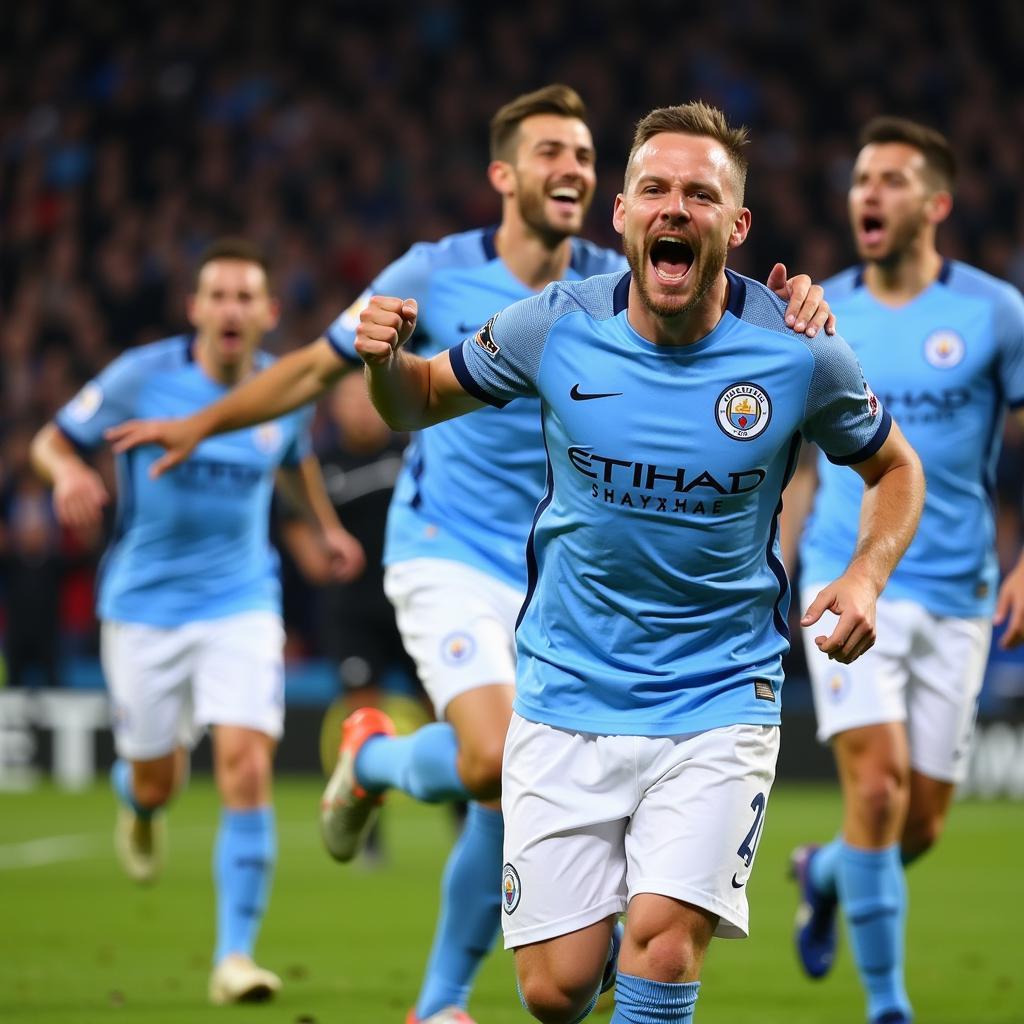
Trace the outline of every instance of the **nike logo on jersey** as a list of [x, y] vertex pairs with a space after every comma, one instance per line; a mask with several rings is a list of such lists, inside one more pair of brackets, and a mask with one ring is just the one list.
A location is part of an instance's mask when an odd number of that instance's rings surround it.
[[736, 889], [741, 888], [747, 883], [744, 882], [738, 882], [735, 872], [731, 881], [732, 887]]
[[622, 392], [616, 393], [586, 393], [580, 392], [578, 384], [575, 384], [570, 391], [570, 397], [576, 401], [585, 401], [604, 398], [621, 396]]

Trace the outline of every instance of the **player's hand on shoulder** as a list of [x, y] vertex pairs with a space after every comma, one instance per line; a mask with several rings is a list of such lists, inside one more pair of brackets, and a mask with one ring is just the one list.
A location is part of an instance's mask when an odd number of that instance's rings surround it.
[[54, 480], [53, 501], [56, 514], [61, 525], [74, 530], [92, 529], [101, 522], [103, 509], [111, 500], [100, 475], [92, 468], [77, 460], [69, 460]]
[[339, 582], [350, 582], [360, 576], [366, 567], [366, 559], [364, 549], [356, 537], [343, 528], [324, 530], [323, 538], [330, 564], [332, 578]]
[[115, 453], [122, 453], [143, 445], [154, 444], [166, 449], [165, 454], [153, 463], [148, 473], [153, 480], [188, 458], [200, 439], [198, 430], [194, 427], [191, 417], [177, 419], [159, 420], [129, 420], [108, 429], [104, 435]]
[[999, 591], [994, 621], [997, 626], [1005, 624], [1005, 628], [999, 640], [999, 647], [1004, 650], [1015, 648], [1024, 642], [1024, 556], [1004, 579]]
[[824, 296], [824, 288], [813, 283], [809, 276], [801, 274], [788, 279], [785, 264], [776, 263], [765, 284], [779, 297], [788, 301], [785, 313], [785, 323], [798, 333], [803, 333], [812, 338], [823, 326], [827, 334], [836, 334], [836, 320]]
[[418, 310], [416, 300], [374, 295], [360, 313], [354, 344], [355, 348], [366, 364], [372, 367], [387, 364], [398, 349], [407, 342], [415, 329]]
[[852, 571], [848, 572], [822, 589], [808, 608], [801, 620], [801, 625], [806, 628], [819, 621], [826, 610], [838, 617], [831, 634], [815, 636], [815, 645], [832, 660], [845, 664], [853, 662], [873, 646], [876, 638], [875, 624], [877, 592], [870, 580]]

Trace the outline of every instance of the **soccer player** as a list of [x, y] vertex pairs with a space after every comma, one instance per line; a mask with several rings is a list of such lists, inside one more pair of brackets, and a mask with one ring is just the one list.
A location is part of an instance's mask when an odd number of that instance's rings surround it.
[[[878, 644], [853, 667], [830, 663], [804, 631], [820, 739], [832, 742], [845, 802], [841, 834], [828, 845], [799, 847], [792, 862], [803, 894], [796, 935], [800, 960], [810, 977], [823, 977], [835, 959], [837, 905], [845, 910], [854, 958], [867, 993], [868, 1015], [873, 1024], [902, 1024], [912, 1019], [902, 971], [907, 896], [902, 868], [930, 849], [942, 832], [956, 785], [962, 778], [990, 642], [992, 616], [1007, 624], [1002, 646], [1015, 646], [1024, 638], [1024, 562], [1019, 562], [999, 590], [991, 490], [1006, 409], [1024, 407], [1024, 303], [1015, 288], [967, 265], [943, 259], [936, 247], [936, 229], [951, 211], [955, 168], [949, 144], [938, 132], [910, 121], [885, 116], [866, 125], [849, 195], [849, 213], [861, 265], [839, 274], [826, 285], [848, 339], [882, 401], [898, 418], [925, 465], [927, 493], [920, 529], [878, 602]], [[849, 559], [857, 540], [857, 483], [820, 458], [814, 513], [801, 542], [801, 575], [807, 596]], [[798, 513], [786, 531], [799, 532]]]
[[[268, 516], [275, 474], [279, 474], [319, 526], [340, 578], [352, 578], [363, 566], [362, 548], [341, 526], [324, 489], [317, 461], [309, 453], [306, 416], [297, 414], [204, 443], [177, 473], [156, 479], [149, 472], [159, 450], [148, 446], [117, 456], [118, 520], [99, 583], [102, 663], [112, 702], [117, 761], [111, 778], [122, 806], [116, 836], [119, 855], [128, 874], [140, 883], [154, 880], [160, 868], [164, 808], [180, 782], [187, 749], [202, 727], [212, 727], [215, 776], [223, 807], [214, 858], [217, 935], [208, 995], [215, 1004], [270, 998], [280, 987], [280, 978], [253, 963], [252, 954], [270, 891], [276, 840], [271, 797], [272, 756], [283, 727], [283, 632], [276, 556], [268, 541]], [[78, 453], [102, 444], [105, 429], [139, 415], [187, 415], [224, 394], [232, 385], [272, 360], [256, 348], [278, 318], [263, 256], [245, 240], [223, 239], [202, 255], [188, 315], [196, 331], [125, 352], [79, 392], [33, 440], [35, 468], [51, 485], [60, 522], [74, 529], [97, 523], [109, 498], [100, 477]]]
[[[388, 518], [386, 586], [405, 642], [440, 720], [409, 737], [393, 738], [390, 721], [377, 711], [359, 711], [346, 723], [338, 766], [325, 791], [322, 831], [329, 850], [341, 861], [351, 860], [369, 829], [373, 810], [387, 787], [397, 787], [420, 799], [471, 798], [467, 823], [450, 857], [442, 885], [442, 909], [426, 977], [409, 1022], [464, 1022], [472, 978], [499, 929], [499, 887], [503, 830], [498, 801], [502, 750], [512, 709], [515, 623], [528, 584], [524, 553], [534, 510], [544, 491], [546, 467], [538, 401], [525, 400], [506, 413], [488, 409], [417, 436], [411, 447]], [[417, 245], [386, 269], [318, 341], [288, 356], [217, 404], [184, 421], [126, 426], [121, 436], [123, 445], [155, 440], [169, 448], [157, 470], [177, 464], [200, 438], [283, 413], [317, 397], [350, 365], [362, 365], [353, 345], [360, 315], [373, 293], [414, 295], [423, 313], [410, 345], [425, 355], [440, 353], [480, 327], [494, 310], [531, 295], [557, 279], [577, 279], [624, 267], [622, 257], [575, 238], [595, 191], [594, 150], [582, 99], [565, 85], [551, 85], [512, 100], [492, 118], [489, 180], [502, 199], [501, 225]], [[787, 283], [780, 265], [768, 280], [791, 301], [786, 316], [810, 336], [832, 320], [805, 276]]]
[[526, 1008], [548, 1024], [582, 1020], [597, 1000], [616, 915], [629, 908], [617, 969], [615, 1023], [691, 1020], [705, 951], [712, 935], [743, 936], [747, 931], [746, 891], [775, 771], [788, 586], [779, 557], [777, 522], [781, 493], [796, 463], [802, 436], [817, 442], [836, 462], [854, 467], [866, 486], [857, 548], [847, 567], [813, 599], [802, 621], [812, 625], [828, 608], [839, 620], [817, 646], [842, 665], [853, 661], [874, 643], [874, 601], [914, 531], [924, 495], [918, 458], [865, 383], [854, 355], [840, 338], [798, 336], [785, 325], [783, 303], [765, 287], [725, 270], [726, 254], [746, 238], [751, 214], [743, 206], [745, 134], [701, 102], [653, 111], [639, 123], [613, 217], [631, 269], [581, 282], [559, 282], [493, 316], [472, 338], [427, 362], [401, 349], [417, 323], [415, 301], [377, 296], [362, 314], [356, 342], [376, 405], [393, 427], [415, 428], [524, 396], [540, 396], [547, 457], [546, 487], [528, 543], [529, 592], [519, 619], [516, 697], [504, 755], [505, 863], [502, 882], [505, 945], [514, 948], [520, 990]]

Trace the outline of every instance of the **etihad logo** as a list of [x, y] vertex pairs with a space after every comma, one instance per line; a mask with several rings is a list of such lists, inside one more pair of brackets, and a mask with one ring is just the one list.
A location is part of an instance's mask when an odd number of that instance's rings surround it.
[[723, 432], [737, 440], [746, 441], [751, 440], [762, 434], [769, 424], [771, 417], [771, 404], [768, 394], [756, 384], [745, 382], [738, 382], [725, 389], [719, 397], [716, 406], [717, 421]]
[[767, 473], [759, 468], [715, 474], [708, 469], [695, 470], [688, 467], [667, 467], [656, 464], [615, 458], [598, 454], [586, 446], [572, 446], [567, 449], [568, 459], [575, 470], [591, 481], [591, 497], [609, 504], [659, 512], [700, 514], [718, 514], [724, 511], [724, 498], [744, 495], [755, 491], [765, 480]]

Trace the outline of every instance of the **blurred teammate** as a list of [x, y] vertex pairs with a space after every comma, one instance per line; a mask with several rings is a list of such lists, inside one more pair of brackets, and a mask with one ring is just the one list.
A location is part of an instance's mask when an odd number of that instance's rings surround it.
[[874, 600], [914, 531], [923, 497], [923, 478], [913, 451], [867, 388], [856, 359], [840, 338], [802, 339], [786, 327], [782, 302], [765, 287], [724, 270], [727, 251], [743, 243], [751, 220], [743, 202], [745, 132], [731, 130], [719, 112], [699, 103], [654, 111], [639, 123], [614, 217], [631, 270], [553, 286], [493, 316], [472, 338], [427, 362], [399, 349], [416, 325], [414, 301], [376, 296], [362, 316], [355, 345], [367, 364], [371, 395], [392, 427], [415, 428], [524, 396], [540, 397], [548, 462], [546, 487], [528, 543], [528, 595], [519, 619], [516, 698], [504, 754], [505, 863], [502, 881], [505, 945], [515, 948], [520, 994], [531, 1013], [549, 1024], [582, 1020], [603, 984], [615, 916], [629, 908], [618, 964], [614, 1023], [691, 1020], [705, 951], [712, 935], [747, 934], [746, 888], [775, 771], [788, 587], [776, 535], [781, 493], [796, 463], [801, 435], [817, 441], [839, 463], [853, 466], [867, 484], [858, 552], [814, 599], [803, 620], [808, 626], [830, 608], [841, 617], [819, 648], [842, 663], [852, 662], [874, 642]]
[[[270, 890], [276, 842], [271, 796], [272, 756], [283, 725], [283, 633], [276, 556], [268, 541], [268, 515], [275, 474], [279, 471], [319, 525], [340, 577], [357, 574], [364, 562], [358, 543], [340, 526], [308, 446], [306, 416], [293, 415], [204, 443], [177, 473], [154, 480], [150, 471], [158, 450], [146, 447], [118, 456], [117, 530], [101, 571], [98, 606], [104, 674], [111, 695], [118, 760], [112, 777], [122, 808], [117, 831], [118, 852], [128, 875], [143, 883], [154, 880], [160, 868], [162, 813], [181, 779], [189, 745], [202, 727], [212, 726], [215, 775], [223, 806], [214, 860], [217, 936], [209, 993], [214, 1004], [268, 998], [280, 987], [279, 977], [255, 965], [251, 957]], [[262, 254], [245, 241], [226, 239], [210, 247], [201, 260], [188, 314], [196, 331], [125, 352], [82, 390], [33, 441], [33, 463], [53, 487], [58, 518], [72, 528], [96, 523], [109, 499], [102, 481], [77, 452], [102, 444], [105, 430], [134, 416], [187, 414], [223, 395], [230, 386], [272, 361], [256, 348], [278, 319]]]
[[[463, 1021], [473, 976], [497, 933], [503, 827], [498, 802], [502, 751], [513, 699], [515, 622], [528, 584], [524, 552], [534, 510], [544, 490], [546, 458], [540, 432], [540, 402], [528, 399], [506, 414], [488, 410], [419, 435], [411, 445], [390, 512], [385, 553], [387, 590], [396, 608], [399, 627], [441, 721], [404, 738], [390, 738], [391, 723], [377, 711], [357, 712], [346, 725], [338, 767], [326, 789], [322, 825], [327, 848], [341, 861], [354, 858], [384, 789], [395, 786], [422, 800], [473, 798], [465, 827], [449, 859], [442, 886], [442, 910], [423, 987], [409, 1021]], [[625, 266], [620, 256], [573, 237], [580, 229], [595, 188], [594, 151], [582, 101], [572, 89], [554, 84], [512, 100], [492, 118], [489, 180], [503, 200], [501, 225], [415, 246], [382, 273], [318, 341], [287, 357], [222, 402], [183, 422], [130, 425], [123, 434], [124, 445], [156, 440], [170, 449], [159, 468], [173, 466], [204, 436], [278, 415], [318, 396], [358, 358], [353, 345], [359, 317], [374, 292], [415, 296], [423, 313], [410, 346], [429, 356], [479, 329], [494, 310], [531, 295], [557, 279], [578, 279]], [[791, 300], [788, 317], [811, 336], [828, 318], [807, 278], [786, 282], [784, 267], [775, 267], [770, 282]]]
[[[854, 668], [834, 665], [817, 650], [807, 630], [804, 635], [821, 740], [830, 740], [837, 760], [845, 807], [840, 837], [820, 849], [809, 845], [794, 852], [794, 868], [804, 897], [797, 928], [798, 953], [809, 976], [821, 977], [832, 967], [836, 942], [835, 909], [842, 904], [872, 1023], [901, 1024], [912, 1019], [902, 971], [906, 902], [903, 867], [924, 853], [940, 836], [957, 783], [964, 779], [969, 743], [990, 643], [992, 614], [1007, 626], [1002, 645], [1015, 646], [1024, 638], [1024, 563], [1019, 562], [999, 591], [991, 492], [1006, 408], [1024, 407], [1024, 303], [1016, 289], [974, 268], [943, 259], [936, 248], [936, 228], [951, 212], [955, 167], [949, 144], [939, 133], [910, 121], [886, 117], [865, 127], [849, 193], [849, 213], [861, 265], [839, 274], [826, 285], [844, 331], [883, 404], [896, 416], [923, 461], [928, 491], [919, 531], [878, 603], [878, 643]], [[803, 593], [810, 594], [850, 557], [857, 541], [857, 482], [818, 459], [820, 485], [801, 548]], [[801, 470], [813, 488], [813, 466]], [[786, 529], [800, 532], [798, 514]]]

